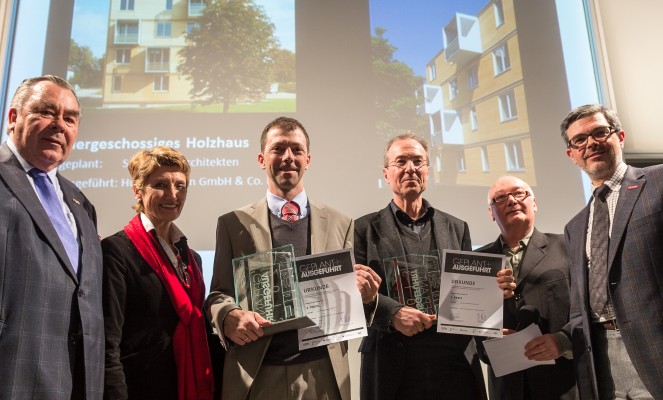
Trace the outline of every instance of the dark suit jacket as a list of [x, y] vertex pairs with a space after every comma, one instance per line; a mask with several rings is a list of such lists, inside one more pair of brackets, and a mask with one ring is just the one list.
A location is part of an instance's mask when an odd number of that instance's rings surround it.
[[[179, 320], [165, 286], [153, 270], [142, 257], [124, 231], [120, 231], [102, 241], [104, 265], [104, 320], [106, 336], [106, 359], [104, 397], [111, 400], [152, 398], [165, 400], [178, 398], [177, 372], [172, 343], [172, 337]], [[220, 352], [220, 344], [209, 328], [210, 350]], [[199, 267], [203, 267], [199, 255], [194, 252], [194, 256]], [[223, 365], [218, 358], [213, 363], [215, 367]], [[215, 368], [215, 376], [220, 376], [221, 368], [217, 372]]]
[[[569, 261], [567, 248], [562, 234], [545, 234], [534, 229], [522, 260], [517, 279], [517, 286], [514, 297], [504, 300], [504, 328], [517, 329], [516, 310], [525, 305], [535, 306], [540, 314], [539, 326], [543, 334], [560, 332], [568, 322], [570, 302], [569, 287]], [[560, 356], [554, 365], [538, 366], [496, 378], [489, 365], [488, 377], [490, 400], [522, 400], [525, 391], [529, 392], [532, 399], [543, 400], [576, 399], [575, 379], [572, 361]], [[475, 251], [502, 255], [502, 245], [499, 237], [495, 242]]]
[[[217, 238], [213, 277], [209, 295], [206, 301], [208, 314], [227, 352], [223, 374], [222, 399], [227, 400], [241, 400], [245, 399], [258, 372], [264, 356], [272, 337], [266, 336], [245, 346], [236, 346], [223, 336], [223, 321], [227, 313], [238, 307], [234, 298], [235, 294], [232, 265], [233, 258], [252, 254], [272, 248], [272, 239], [269, 224], [269, 212], [265, 198], [259, 201], [219, 217], [217, 229]], [[309, 201], [310, 215], [311, 254], [315, 254], [352, 247], [353, 222], [350, 218], [335, 210], [322, 204]], [[350, 379], [346, 341], [327, 345], [331, 362], [342, 400], [350, 400]]]
[[66, 202], [76, 220], [81, 251], [80, 267], [78, 277], [74, 272], [65, 250], [36, 193], [17, 159], [4, 142], [0, 148], [0, 259], [0, 398], [70, 399], [72, 387], [71, 357], [75, 342], [84, 341], [85, 383], [87, 400], [102, 398], [104, 337], [102, 310], [102, 258], [94, 207], [75, 185], [58, 174], [58, 179]]
[[[370, 267], [378, 273], [383, 281], [373, 322], [359, 348], [362, 353], [361, 376], [361, 399], [388, 400], [393, 398], [397, 392], [403, 371], [404, 347], [402, 342], [406, 337], [390, 327], [390, 318], [403, 306], [388, 296], [385, 281], [385, 274], [382, 261], [386, 258], [405, 255], [394, 216], [389, 205], [382, 210], [359, 218], [355, 223], [355, 261]], [[468, 227], [466, 222], [435, 209], [432, 221], [437, 249], [471, 250], [471, 241]], [[467, 367], [473, 369], [479, 390], [483, 390], [484, 386], [480, 365], [471, 336], [437, 333], [441, 344], [458, 353], [458, 359], [467, 359]], [[439, 384], [450, 385], [448, 381]]]
[[[618, 325], [627, 351], [641, 379], [654, 398], [663, 400], [663, 165], [658, 165], [642, 169], [629, 167], [622, 182], [611, 233], [608, 256], [609, 276], [609, 292], [612, 299]], [[571, 309], [572, 337], [574, 345], [574, 358], [577, 364], [578, 386], [582, 399], [598, 399], [592, 341], [593, 327], [590, 313], [585, 245], [589, 214], [589, 204], [566, 225], [565, 232], [572, 260], [571, 268], [572, 288]]]

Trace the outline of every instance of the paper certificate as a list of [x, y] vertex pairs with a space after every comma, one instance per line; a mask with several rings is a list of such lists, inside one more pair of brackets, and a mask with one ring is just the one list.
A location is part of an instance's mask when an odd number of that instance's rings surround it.
[[497, 378], [504, 375], [523, 370], [534, 366], [555, 364], [555, 360], [540, 361], [529, 360], [525, 355], [525, 345], [531, 340], [542, 335], [540, 328], [535, 324], [531, 324], [526, 328], [518, 332], [505, 336], [500, 339], [496, 338], [483, 341], [486, 352], [490, 360], [493, 372]]
[[298, 330], [299, 349], [302, 350], [345, 340], [366, 336], [367, 332], [362, 300], [356, 285], [356, 275], [354, 271], [354, 258], [351, 248], [342, 250], [310, 256], [296, 258], [296, 269], [304, 302], [305, 314], [317, 325]]
[[504, 255], [495, 255], [463, 251], [444, 250], [442, 258], [442, 275], [440, 287], [440, 301], [438, 311], [438, 332], [493, 337], [502, 337], [503, 315], [503, 293], [496, 281], [497, 272], [504, 267], [505, 259]]

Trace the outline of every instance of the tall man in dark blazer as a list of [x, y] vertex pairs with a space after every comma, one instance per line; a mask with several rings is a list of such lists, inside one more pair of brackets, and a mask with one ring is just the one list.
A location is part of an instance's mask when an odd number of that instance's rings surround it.
[[[464, 400], [485, 398], [484, 380], [472, 336], [438, 333], [433, 320], [437, 317], [403, 305], [387, 296], [386, 285], [382, 285], [372, 326], [360, 347], [361, 355], [361, 400], [434, 399]], [[375, 269], [384, 282], [385, 275], [383, 259], [411, 254], [428, 254], [435, 250], [472, 250], [468, 225], [463, 221], [434, 208], [422, 196], [427, 184], [429, 157], [426, 141], [408, 133], [396, 137], [389, 142], [385, 151], [383, 173], [392, 190], [393, 198], [384, 210], [361, 217], [355, 223], [355, 261]], [[498, 283], [508, 297], [515, 288], [511, 271], [503, 269], [498, 275]]]
[[[292, 118], [280, 117], [266, 126], [261, 137], [261, 153], [257, 156], [260, 167], [266, 171], [268, 182], [266, 198], [221, 216], [218, 221], [216, 251], [211, 289], [206, 306], [212, 322], [226, 350], [221, 397], [225, 400], [264, 399], [272, 400], [307, 399], [350, 400], [350, 377], [346, 342], [334, 343], [327, 346], [299, 351], [296, 330], [265, 337], [262, 327], [269, 322], [257, 313], [241, 309], [236, 302], [231, 259], [293, 243], [296, 256], [326, 252], [352, 246], [353, 220], [334, 209], [308, 199], [302, 178], [310, 163], [309, 138], [302, 124]], [[380, 279], [369, 267], [356, 265], [357, 285], [365, 304], [374, 309]]]
[[513, 333], [527, 323], [522, 316], [519, 322], [516, 313], [524, 306], [530, 307], [529, 311], [540, 317], [535, 321], [527, 321], [537, 323], [543, 335], [531, 340], [522, 351], [531, 359], [539, 361], [555, 360], [555, 365], [541, 365], [496, 378], [489, 364], [488, 371], [489, 395], [490, 400], [571, 400], [576, 398], [575, 378], [573, 369], [570, 337], [561, 329], [568, 323], [570, 302], [568, 253], [564, 238], [561, 234], [542, 233], [535, 228], [536, 200], [531, 187], [521, 179], [511, 176], [504, 176], [494, 182], [488, 193], [488, 209], [492, 220], [496, 222], [500, 230], [500, 235], [496, 241], [477, 250], [481, 252], [506, 255], [507, 265], [513, 270], [517, 285], [514, 297], [504, 300], [504, 325], [505, 334]]
[[582, 399], [610, 399], [614, 398], [663, 399], [663, 166], [659, 165], [640, 169], [625, 165], [622, 156], [625, 133], [615, 112], [600, 105], [585, 105], [572, 110], [561, 123], [561, 132], [569, 158], [587, 174], [595, 190], [591, 202], [566, 225], [565, 233], [572, 261], [571, 332], [580, 394]]
[[[44, 76], [25, 80], [15, 92], [8, 114], [8, 139], [0, 148], [0, 275], [0, 399], [102, 399], [104, 368], [104, 334], [101, 297], [102, 261], [99, 237], [96, 231], [96, 216], [94, 208], [87, 199], [73, 184], [58, 173], [57, 167], [67, 159], [77, 137], [80, 105], [70, 85], [59, 77]], [[50, 185], [51, 202], [45, 201], [41, 184]]]

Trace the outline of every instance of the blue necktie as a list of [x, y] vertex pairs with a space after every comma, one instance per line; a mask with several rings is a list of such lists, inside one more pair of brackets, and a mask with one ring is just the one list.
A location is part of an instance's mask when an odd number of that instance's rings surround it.
[[41, 202], [53, 225], [58, 234], [70, 260], [75, 272], [77, 272], [79, 264], [79, 248], [78, 243], [66, 218], [61, 204], [58, 198], [53, 185], [48, 175], [44, 172], [36, 168], [32, 168], [29, 172], [34, 182], [35, 187]]

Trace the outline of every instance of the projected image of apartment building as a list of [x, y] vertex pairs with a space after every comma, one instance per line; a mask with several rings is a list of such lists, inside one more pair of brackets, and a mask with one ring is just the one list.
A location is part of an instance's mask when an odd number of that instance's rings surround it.
[[508, 174], [520, 177], [535, 187], [534, 162], [520, 53], [518, 32], [512, 0], [489, 1], [477, 15], [456, 14], [443, 28], [444, 48], [427, 64], [426, 81], [419, 93], [423, 103], [418, 106], [418, 112], [428, 116], [430, 129], [431, 153], [431, 166], [435, 183], [488, 186], [498, 177]]
[[196, 18], [202, 15], [206, 4], [204, 0], [170, 0], [143, 2], [136, 0], [111, 0], [110, 6], [107, 48], [104, 69], [103, 100], [104, 106], [116, 105], [155, 104], [187, 104], [191, 102], [189, 94], [190, 83], [177, 73], [177, 67], [180, 62], [178, 54], [179, 50], [186, 45], [185, 34], [196, 26]]

